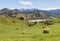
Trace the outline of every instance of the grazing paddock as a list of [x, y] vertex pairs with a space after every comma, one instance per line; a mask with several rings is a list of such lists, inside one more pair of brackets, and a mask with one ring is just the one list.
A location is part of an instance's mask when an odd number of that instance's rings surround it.
[[[56, 23], [52, 25], [50, 25], [46, 26], [49, 28], [49, 34], [44, 34], [43, 31], [43, 27], [46, 27], [44, 24], [37, 23], [36, 25], [30, 27], [28, 26], [26, 21], [16, 19], [12, 18], [3, 18], [5, 19], [0, 18], [0, 41], [60, 41], [60, 23]], [[17, 23], [12, 23], [13, 20], [17, 21], [15, 22]], [[16, 30], [17, 28], [15, 27], [18, 27], [18, 30]]]

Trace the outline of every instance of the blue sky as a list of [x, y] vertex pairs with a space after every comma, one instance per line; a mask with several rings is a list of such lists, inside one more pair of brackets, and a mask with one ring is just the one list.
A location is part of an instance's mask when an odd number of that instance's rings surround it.
[[18, 9], [25, 8], [26, 10], [26, 8], [30, 9], [35, 8], [44, 10], [53, 9], [60, 9], [60, 0], [0, 0], [0, 9], [4, 8], [8, 8], [12, 9], [17, 8]]

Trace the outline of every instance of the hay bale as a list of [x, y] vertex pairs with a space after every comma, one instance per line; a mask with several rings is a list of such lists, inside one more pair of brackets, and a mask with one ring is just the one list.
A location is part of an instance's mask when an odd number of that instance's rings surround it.
[[22, 34], [26, 34], [26, 31], [23, 31]]
[[46, 27], [44, 27], [43, 32], [44, 33], [49, 33], [49, 29]]
[[17, 30], [20, 28], [16, 27], [16, 31]]
[[25, 32], [21, 33], [24, 34], [25, 34]]

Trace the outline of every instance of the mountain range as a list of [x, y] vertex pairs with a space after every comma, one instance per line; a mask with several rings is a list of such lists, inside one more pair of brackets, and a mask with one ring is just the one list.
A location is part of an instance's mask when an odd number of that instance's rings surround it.
[[26, 14], [30, 14], [34, 13], [38, 14], [38, 12], [42, 12], [52, 16], [59, 17], [60, 17], [60, 9], [49, 10], [45, 10], [33, 9], [13, 9], [13, 10], [6, 8], [0, 10], [0, 14], [6, 15], [10, 15], [14, 13], [19, 13], [20, 14], [21, 13]]

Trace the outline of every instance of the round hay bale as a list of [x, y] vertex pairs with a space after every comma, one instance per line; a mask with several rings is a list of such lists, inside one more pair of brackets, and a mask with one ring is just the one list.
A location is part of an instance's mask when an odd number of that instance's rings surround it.
[[21, 33], [24, 34], [25, 34], [25, 32]]
[[16, 31], [17, 30], [20, 28], [16, 27]]
[[23, 31], [22, 34], [26, 34], [26, 31]]
[[44, 28], [43, 31], [43, 33], [49, 33], [49, 29], [48, 28]]

